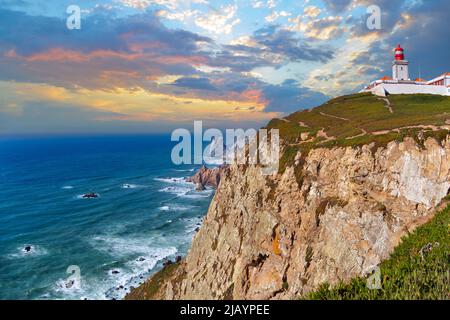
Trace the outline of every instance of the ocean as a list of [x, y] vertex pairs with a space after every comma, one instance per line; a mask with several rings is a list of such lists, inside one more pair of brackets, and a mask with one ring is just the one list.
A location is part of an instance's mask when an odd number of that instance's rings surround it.
[[[122, 299], [131, 286], [136, 287], [162, 266], [165, 259], [174, 259], [187, 253], [192, 239], [206, 212], [214, 192], [212, 189], [197, 192], [194, 185], [186, 182], [185, 178], [194, 174], [198, 166], [190, 165], [176, 166], [171, 162], [170, 155], [173, 144], [168, 136], [147, 135], [143, 136], [89, 136], [0, 138], [0, 299]], [[76, 270], [80, 280], [75, 286], [71, 281], [72, 270]], [[87, 193], [95, 193], [99, 197], [88, 199], [81, 197]]]

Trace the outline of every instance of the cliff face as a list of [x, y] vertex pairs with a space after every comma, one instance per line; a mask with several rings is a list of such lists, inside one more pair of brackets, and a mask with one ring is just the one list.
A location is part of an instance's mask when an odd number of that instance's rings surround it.
[[259, 168], [232, 166], [223, 172], [222, 178], [203, 225], [195, 237], [188, 255], [181, 263], [175, 272], [162, 283], [155, 298], [172, 299], [287, 299], [296, 298], [314, 289], [323, 282], [335, 283], [368, 273], [375, 266], [388, 257], [403, 235], [429, 220], [432, 216], [435, 208], [448, 193], [450, 186], [450, 137], [440, 143], [430, 137], [421, 149], [413, 139], [406, 138], [402, 143], [392, 142], [374, 152], [370, 145], [359, 148], [314, 149], [305, 157], [297, 156], [296, 166], [287, 168], [283, 174], [269, 177], [261, 175]]

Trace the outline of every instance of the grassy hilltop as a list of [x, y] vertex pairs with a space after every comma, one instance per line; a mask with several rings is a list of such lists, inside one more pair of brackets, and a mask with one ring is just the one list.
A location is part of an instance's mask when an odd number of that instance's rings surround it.
[[420, 143], [429, 136], [434, 136], [439, 140], [447, 135], [450, 124], [450, 97], [431, 95], [393, 95], [386, 98], [377, 97], [369, 93], [363, 93], [335, 98], [320, 106], [313, 109], [296, 112], [282, 119], [272, 119], [267, 126], [268, 129], [275, 128], [279, 129], [281, 138], [284, 144], [284, 151], [281, 157], [280, 168], [282, 172], [286, 166], [292, 164], [299, 149], [304, 157], [311, 148], [323, 147], [327, 148], [344, 146], [360, 146], [374, 142], [374, 148], [384, 145], [393, 140], [401, 140], [407, 136], [413, 137]]

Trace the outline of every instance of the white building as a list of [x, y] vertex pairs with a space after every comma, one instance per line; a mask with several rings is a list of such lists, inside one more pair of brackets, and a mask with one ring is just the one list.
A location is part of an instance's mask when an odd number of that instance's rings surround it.
[[360, 92], [371, 92], [376, 95], [380, 96], [384, 96], [392, 94], [432, 94], [450, 96], [450, 73], [445, 73], [440, 76], [428, 81], [419, 78], [412, 81], [409, 76], [409, 62], [405, 60], [404, 49], [399, 45], [395, 50], [395, 59], [392, 64], [392, 78], [386, 76], [381, 79], [374, 81]]

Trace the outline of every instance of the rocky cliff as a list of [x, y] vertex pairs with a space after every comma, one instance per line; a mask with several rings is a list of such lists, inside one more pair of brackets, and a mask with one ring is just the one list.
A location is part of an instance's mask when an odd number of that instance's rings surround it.
[[439, 142], [430, 137], [420, 147], [411, 137], [399, 142], [394, 141], [376, 149], [372, 144], [356, 147], [318, 148], [310, 150], [308, 155], [297, 154], [295, 164], [287, 167], [284, 173], [271, 176], [263, 176], [256, 166], [232, 166], [224, 170], [221, 181], [202, 226], [193, 241], [192, 246], [186, 258], [161, 280], [151, 294], [139, 298], [170, 299], [294, 299], [316, 288], [323, 282], [333, 283], [366, 274], [389, 255], [405, 234], [431, 219], [436, 207], [448, 193], [450, 186], [450, 136]]

